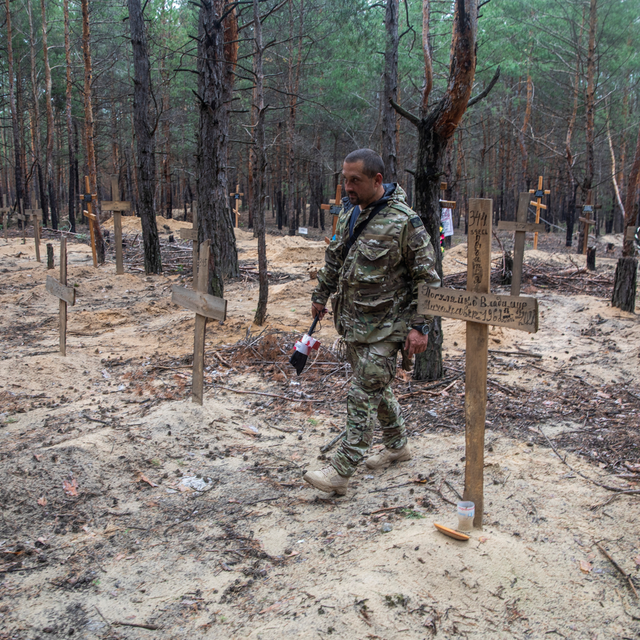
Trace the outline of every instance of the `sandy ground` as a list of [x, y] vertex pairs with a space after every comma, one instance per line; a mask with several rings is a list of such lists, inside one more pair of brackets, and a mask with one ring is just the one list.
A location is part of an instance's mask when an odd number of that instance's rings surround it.
[[[261, 329], [251, 323], [257, 299], [257, 282], [246, 276], [227, 285], [228, 321], [207, 326], [206, 398], [202, 408], [189, 400], [194, 315], [171, 304], [170, 285], [191, 281], [187, 275], [146, 276], [131, 272], [116, 278], [113, 262], [94, 270], [87, 244], [69, 244], [69, 284], [77, 288], [77, 304], [69, 310], [68, 357], [58, 355], [58, 302], [45, 291], [46, 265], [35, 263], [32, 240], [0, 240], [3, 351], [0, 360], [0, 477], [0, 638], [385, 638], [640, 638], [640, 607], [629, 583], [596, 546], [599, 541], [640, 590], [639, 496], [606, 490], [638, 491], [640, 471], [637, 435], [640, 422], [640, 332], [637, 316], [611, 308], [607, 299], [528, 286], [541, 305], [540, 331], [532, 336], [500, 328], [490, 330], [490, 378], [486, 441], [484, 529], [474, 531], [469, 542], [455, 542], [436, 531], [433, 522], [455, 527], [455, 503], [464, 483], [463, 378], [429, 392], [401, 371], [396, 386], [408, 418], [415, 455], [410, 462], [371, 474], [364, 467], [353, 479], [345, 499], [316, 493], [301, 480], [303, 469], [321, 464], [319, 449], [343, 429], [348, 371], [331, 357], [336, 331], [326, 322], [318, 335], [324, 345], [312, 370], [295, 379], [287, 362], [286, 335], [306, 329], [313, 273], [322, 264], [325, 242], [296, 237], [269, 237], [268, 252], [271, 283], [267, 333], [275, 335], [269, 357], [258, 350]], [[445, 319], [445, 363], [450, 377], [464, 364], [464, 324]], [[548, 247], [527, 251], [526, 261], [564, 268], [583, 264], [584, 258]], [[239, 257], [247, 272], [258, 259], [251, 233], [237, 230]], [[465, 270], [466, 248], [463, 236], [445, 256], [445, 275]], [[605, 440], [629, 435], [611, 462], [597, 452], [599, 432]], [[233, 346], [242, 340], [255, 359], [234, 360]], [[568, 452], [563, 447], [575, 433], [594, 438]], [[610, 274], [616, 263], [614, 257], [599, 259], [599, 274]], [[169, 220], [163, 234], [190, 224]], [[280, 398], [238, 392], [260, 391]], [[542, 434], [556, 442], [557, 455]]]

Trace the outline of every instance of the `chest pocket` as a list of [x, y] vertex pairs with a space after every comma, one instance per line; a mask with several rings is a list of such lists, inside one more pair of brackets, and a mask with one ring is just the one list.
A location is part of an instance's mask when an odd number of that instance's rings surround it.
[[371, 241], [372, 240], [359, 242], [354, 263], [353, 276], [353, 281], [363, 284], [377, 285], [385, 282], [389, 276], [389, 268], [393, 245], [389, 242]]

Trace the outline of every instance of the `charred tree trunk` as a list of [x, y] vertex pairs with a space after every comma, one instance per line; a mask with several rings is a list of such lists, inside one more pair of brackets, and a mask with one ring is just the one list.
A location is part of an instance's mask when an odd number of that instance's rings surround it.
[[[234, 60], [226, 58], [224, 30], [221, 17], [228, 12], [229, 4], [226, 0], [202, 0], [199, 12], [198, 47], [198, 99], [200, 104], [196, 176], [197, 182], [199, 241], [211, 240], [210, 255], [209, 292], [222, 298], [224, 292], [223, 277], [239, 275], [233, 219], [228, 197], [228, 181], [226, 172], [229, 131], [228, 105], [231, 100], [232, 87], [231, 76]], [[226, 20], [236, 21], [234, 12], [228, 14]]]
[[264, 95], [263, 48], [260, 16], [259, 11], [259, 0], [253, 0], [254, 55], [253, 60], [253, 69], [255, 81], [252, 106], [254, 126], [252, 130], [252, 156], [251, 161], [253, 194], [250, 203], [250, 220], [253, 219], [258, 245], [259, 296], [254, 321], [259, 326], [263, 325], [266, 319], [268, 295], [268, 273], [265, 232], [265, 210], [264, 206], [265, 196], [266, 151], [265, 144], [265, 114]]
[[145, 273], [161, 273], [162, 267], [160, 245], [153, 202], [155, 186], [155, 153], [154, 136], [156, 125], [151, 123], [150, 104], [151, 99], [150, 68], [145, 28], [140, 0], [128, 0], [130, 29], [134, 60], [134, 123], [136, 138], [137, 164], [139, 185], [138, 200], [138, 213], [141, 219], [145, 259]]
[[398, 100], [398, 47], [399, 43], [398, 26], [398, 16], [399, 4], [398, 0], [387, 0], [386, 5], [385, 23], [386, 35], [384, 80], [384, 90], [382, 108], [382, 157], [385, 167], [385, 182], [397, 182], [397, 151], [396, 147], [397, 127], [397, 115], [391, 103]]

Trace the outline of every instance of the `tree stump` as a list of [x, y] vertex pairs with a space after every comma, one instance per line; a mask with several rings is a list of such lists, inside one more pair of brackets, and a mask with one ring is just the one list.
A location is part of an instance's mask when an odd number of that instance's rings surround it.
[[637, 280], [637, 268], [638, 262], [636, 258], [632, 257], [623, 257], [618, 260], [616, 269], [614, 283], [612, 299], [612, 306], [633, 313], [635, 309], [635, 303]]
[[593, 247], [588, 247], [587, 252], [586, 262], [587, 270], [592, 271], [596, 271], [596, 246], [591, 246]]
[[47, 268], [49, 269], [53, 269], [54, 267], [54, 253], [53, 246], [50, 242], [46, 244], [47, 254]]

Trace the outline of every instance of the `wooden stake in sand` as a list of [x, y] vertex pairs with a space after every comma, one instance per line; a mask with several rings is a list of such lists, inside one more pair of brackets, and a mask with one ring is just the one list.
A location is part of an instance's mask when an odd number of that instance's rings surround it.
[[[546, 195], [551, 194], [549, 189], [543, 190], [543, 176], [539, 176], [538, 181], [538, 186], [537, 190], [530, 189], [529, 193], [533, 193], [536, 200], [535, 202], [531, 201], [530, 204], [536, 208], [536, 224], [539, 224], [540, 220], [540, 210], [542, 209], [546, 210], [547, 206], [542, 203], [542, 198]], [[534, 237], [534, 249], [537, 249], [538, 237], [538, 233], [536, 230]]]
[[17, 216], [25, 222], [25, 227], [29, 219], [32, 223], [34, 228], [34, 238], [36, 258], [37, 262], [41, 262], [40, 249], [40, 222], [42, 221], [43, 213], [39, 206], [37, 199], [35, 208], [24, 210], [24, 216]]
[[67, 286], [67, 262], [66, 237], [62, 236], [60, 246], [60, 281], [55, 280], [52, 276], [47, 276], [46, 287], [47, 291], [59, 299], [60, 333], [60, 352], [62, 356], [66, 356], [66, 338], [67, 316], [67, 304], [75, 305], [75, 288]]
[[7, 206], [7, 197], [4, 193], [2, 197], [3, 201], [3, 205], [0, 209], [0, 212], [2, 215], [4, 238], [6, 241], [8, 238], [8, 231], [9, 213], [12, 208]]
[[526, 234], [528, 232], [535, 232], [535, 238], [537, 238], [537, 233], [545, 231], [545, 225], [537, 223], [527, 223], [527, 218], [528, 208], [530, 204], [530, 196], [528, 192], [520, 193], [518, 207], [515, 222], [505, 221], [499, 221], [498, 226], [498, 230], [515, 231], [513, 267], [511, 291], [511, 296], [518, 296], [520, 292]]
[[239, 191], [239, 184], [236, 185], [236, 190], [234, 193], [230, 193], [229, 196], [235, 199], [234, 211], [235, 213], [235, 227], [238, 228], [239, 226], [239, 216], [240, 200], [244, 193]]
[[119, 191], [118, 184], [118, 175], [112, 175], [111, 178], [112, 201], [102, 201], [102, 207], [104, 211], [109, 211], [113, 212], [114, 224], [115, 248], [116, 252], [116, 275], [124, 274], [122, 243], [122, 225], [121, 216], [122, 212], [131, 211], [131, 206], [130, 202], [122, 201], [118, 200]]
[[592, 191], [590, 188], [587, 192], [587, 199], [585, 204], [577, 207], [582, 209], [583, 216], [578, 219], [584, 224], [584, 235], [582, 253], [584, 256], [587, 252], [588, 246], [589, 226], [597, 224], [595, 219], [590, 219], [590, 216], [594, 213], [596, 209], [600, 209], [602, 205], [596, 205], [592, 204]]
[[335, 197], [333, 200], [329, 200], [329, 204], [321, 204], [321, 209], [330, 211], [330, 213], [333, 217], [332, 222], [332, 228], [331, 237], [325, 237], [325, 241], [328, 245], [335, 235], [339, 214], [342, 208], [341, 199], [341, 193], [342, 187], [339, 183], [336, 188]]
[[94, 198], [97, 198], [97, 194], [92, 194], [90, 190], [90, 184], [89, 177], [85, 175], [85, 193], [80, 195], [80, 197], [86, 208], [83, 207], [83, 215], [88, 218], [89, 224], [91, 243], [92, 252], [94, 267], [97, 268], [97, 257], [95, 241], [94, 222], [96, 217], [92, 210], [92, 203]]
[[465, 381], [466, 457], [464, 499], [475, 502], [474, 526], [482, 529], [483, 509], [483, 488], [484, 442], [487, 394], [488, 325], [502, 326], [534, 333], [538, 330], [538, 304], [535, 298], [498, 295], [490, 293], [492, 218], [492, 199], [470, 199], [469, 207], [467, 291], [423, 286], [419, 289], [418, 312], [424, 314], [466, 320], [466, 374]]
[[199, 252], [199, 262], [197, 272], [197, 283], [194, 291], [176, 285], [172, 285], [172, 302], [196, 313], [192, 383], [192, 401], [202, 405], [203, 401], [204, 379], [203, 375], [204, 369], [204, 355], [206, 324], [207, 318], [224, 321], [226, 317], [227, 300], [207, 294], [209, 267], [209, 251], [210, 241], [207, 240], [200, 245]]
[[195, 289], [197, 285], [198, 248], [198, 231], [197, 208], [197, 200], [192, 200], [192, 229], [179, 229], [179, 237], [184, 240], [192, 240], [192, 245], [193, 257], [192, 261], [193, 279], [193, 285]]

